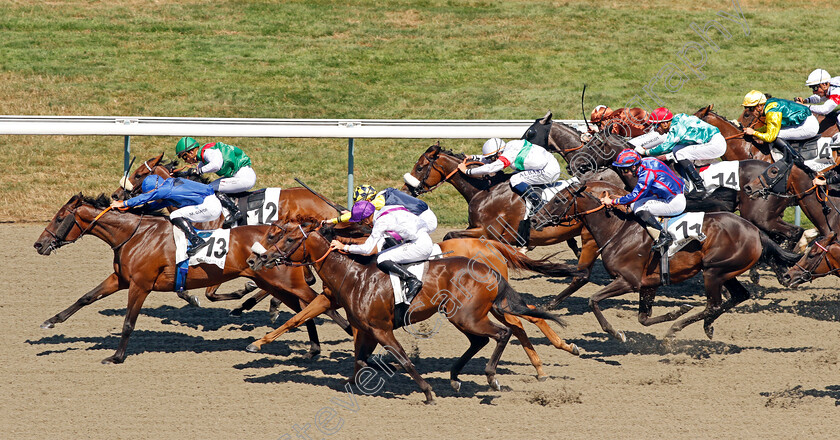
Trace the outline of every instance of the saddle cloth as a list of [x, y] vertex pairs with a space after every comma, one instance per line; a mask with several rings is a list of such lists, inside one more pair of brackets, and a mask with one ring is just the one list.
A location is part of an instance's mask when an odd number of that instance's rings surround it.
[[[738, 191], [740, 188], [739, 161], [724, 161], [712, 163], [700, 172], [700, 175], [708, 192], [712, 192], [718, 188], [729, 188]], [[689, 179], [686, 179], [686, 184], [694, 186]]]
[[[580, 180], [575, 176], [570, 179], [558, 181], [551, 184], [538, 186], [533, 189], [541, 191], [541, 197], [544, 203], [551, 201], [555, 195], [573, 184], [579, 184]], [[527, 220], [533, 213], [533, 206], [529, 199], [525, 199], [526, 207], [526, 212], [525, 219]]]
[[668, 258], [672, 257], [687, 244], [693, 240], [696, 240], [702, 243], [706, 238], [705, 234], [702, 232], [702, 228], [705, 212], [688, 212], [675, 217], [664, 218], [664, 223], [666, 230], [671, 234], [674, 239], [668, 250]]
[[[405, 303], [407, 298], [403, 287], [401, 279], [397, 276], [391, 273], [389, 275], [395, 299], [395, 304]], [[420, 280], [423, 280], [423, 277], [428, 268], [428, 259], [414, 263], [404, 264], [403, 267]], [[430, 258], [433, 259], [442, 254], [442, 250], [438, 244], [434, 244]], [[384, 242], [380, 242], [378, 246], [380, 251]]]
[[[281, 191], [280, 187], [273, 187], [258, 190], [239, 197], [236, 203], [244, 214], [242, 220], [240, 220], [239, 225], [255, 225], [270, 224], [279, 219], [278, 210], [279, 212], [278, 202]], [[229, 214], [226, 209], [224, 209], [226, 218]]]
[[[211, 231], [197, 231], [198, 235], [205, 240], [212, 240], [212, 243], [203, 248], [195, 255], [189, 259], [189, 266], [194, 266], [200, 264], [213, 264], [219, 267], [220, 269], [224, 269], [226, 258], [230, 245], [230, 229], [218, 229]], [[188, 242], [183, 231], [176, 227], [173, 227], [173, 236], [176, 246], [176, 262], [179, 263], [187, 260], [187, 250]]]

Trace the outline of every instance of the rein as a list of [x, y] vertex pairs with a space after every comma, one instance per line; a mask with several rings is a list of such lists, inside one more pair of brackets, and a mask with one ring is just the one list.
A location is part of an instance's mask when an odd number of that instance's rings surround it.
[[[424, 156], [429, 162], [429, 166], [419, 180], [421, 184], [427, 186], [427, 188], [419, 188], [417, 191], [417, 195], [428, 193], [445, 183], [459, 171], [457, 167], [447, 174], [444, 169], [437, 164], [437, 160], [441, 157], [439, 152], [431, 161], [424, 152]], [[429, 186], [426, 182], [430, 174], [433, 169], [439, 173], [443, 178], [437, 183], [435, 185]], [[465, 157], [462, 163], [469, 165], [476, 164], [482, 164], [482, 162], [474, 161], [468, 161]]]
[[840, 267], [836, 264], [832, 264], [831, 260], [829, 256], [828, 248], [822, 245], [818, 242], [814, 242], [814, 246], [815, 246], [822, 250], [822, 257], [816, 260], [815, 264], [813, 265], [814, 269], [824, 258], [829, 269], [829, 272], [814, 275], [811, 271], [803, 267], [797, 262], [794, 266], [802, 271], [802, 280], [808, 281], [836, 273], [840, 271]]

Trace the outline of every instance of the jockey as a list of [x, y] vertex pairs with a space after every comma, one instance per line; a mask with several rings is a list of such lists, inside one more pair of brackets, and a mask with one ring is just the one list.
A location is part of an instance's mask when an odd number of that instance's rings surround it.
[[[430, 233], [436, 230], [437, 226], [437, 217], [425, 202], [402, 192], [394, 188], [387, 188], [379, 192], [369, 185], [360, 185], [355, 188], [354, 193], [354, 202], [365, 200], [372, 202], [378, 212], [385, 206], [401, 206], [406, 208], [413, 214], [417, 215], [426, 224], [426, 232]], [[334, 224], [350, 221], [351, 213], [344, 211], [339, 217], [328, 220]]]
[[[813, 114], [826, 115], [834, 111], [840, 103], [840, 77], [836, 77], [832, 78], [826, 70], [820, 69], [815, 69], [808, 77], [805, 84], [812, 89], [813, 93], [809, 98], [795, 97], [794, 101], [801, 104], [814, 104], [809, 106], [810, 109]], [[838, 120], [838, 126], [840, 126], [840, 120]]]
[[602, 131], [610, 129], [610, 133], [619, 135], [630, 138], [638, 137], [648, 131], [648, 116], [646, 110], [639, 108], [622, 108], [614, 110], [604, 105], [598, 105], [591, 113], [590, 120], [596, 127], [596, 131]]
[[177, 142], [175, 151], [178, 157], [190, 164], [197, 164], [195, 169], [191, 167], [178, 175], [186, 177], [213, 172], [222, 177], [210, 183], [224, 207], [228, 210], [230, 217], [224, 222], [224, 228], [235, 224], [243, 217], [237, 206], [226, 194], [243, 192], [252, 188], [256, 182], [256, 175], [251, 165], [251, 160], [242, 150], [237, 147], [219, 142], [209, 143], [202, 146], [192, 137], [183, 137]]
[[413, 299], [422, 288], [423, 283], [401, 265], [425, 260], [429, 258], [433, 250], [433, 242], [426, 229], [426, 223], [403, 206], [386, 206], [377, 211], [373, 203], [366, 200], [362, 200], [353, 204], [351, 212], [350, 222], [363, 222], [368, 224], [372, 223], [372, 230], [370, 235], [362, 245], [353, 244], [347, 245], [335, 240], [331, 241], [331, 247], [350, 253], [368, 255], [374, 253], [379, 242], [387, 238], [391, 238], [397, 241], [398, 245], [380, 252], [376, 258], [377, 266], [386, 273], [392, 273], [396, 275], [404, 282], [406, 289], [406, 296], [405, 305], [410, 304]]
[[646, 150], [642, 147], [635, 147], [635, 151], [642, 155], [656, 156], [665, 154], [666, 159], [674, 161], [682, 168], [683, 172], [692, 182], [697, 192], [702, 194], [704, 199], [709, 195], [704, 185], [703, 180], [693, 164], [693, 160], [717, 159], [726, 153], [726, 140], [717, 128], [692, 115], [681, 114], [673, 115], [666, 107], [660, 107], [653, 111], [649, 123], [654, 124], [654, 130], [660, 134], [667, 134], [664, 142], [653, 148]]
[[[465, 163], [459, 164], [458, 169], [466, 175], [476, 177], [498, 172], [507, 167], [512, 167], [516, 172], [510, 179], [509, 183], [515, 193], [531, 202], [532, 206], [531, 212], [536, 212], [542, 207], [543, 203], [541, 192], [533, 189], [531, 185], [546, 185], [555, 182], [561, 174], [561, 168], [556, 158], [543, 147], [522, 139], [512, 140], [507, 143], [498, 138], [491, 138], [483, 144], [481, 156], [471, 156], [472, 159], [485, 163], [481, 166], [468, 169]], [[518, 234], [527, 244], [530, 232], [530, 221], [523, 219], [518, 226]]]
[[165, 179], [156, 175], [150, 175], [144, 179], [141, 186], [143, 194], [124, 201], [112, 201], [111, 208], [130, 208], [145, 204], [150, 209], [158, 209], [168, 206], [175, 206], [179, 208], [170, 213], [169, 219], [172, 224], [182, 230], [189, 241], [191, 245], [186, 254], [191, 257], [211, 242], [204, 240], [198, 236], [191, 222], [207, 222], [217, 219], [222, 213], [222, 207], [211, 185], [180, 178], [171, 178]]
[[657, 159], [651, 157], [642, 159], [635, 151], [627, 149], [620, 152], [613, 164], [621, 174], [633, 174], [639, 177], [633, 192], [616, 199], [609, 198], [609, 193], [600, 199], [604, 205], [623, 205], [632, 204], [631, 208], [638, 218], [651, 228], [659, 231], [659, 236], [653, 245], [653, 249], [665, 252], [674, 239], [656, 219], [655, 216], [673, 216], [681, 214], [685, 209], [686, 201], [683, 191], [685, 182], [665, 164]]
[[779, 98], [768, 98], [759, 91], [753, 90], [746, 94], [742, 104], [745, 108], [745, 114], [751, 112], [757, 119], [761, 113], [765, 115], [765, 126], [761, 131], [757, 131], [750, 127], [744, 128], [744, 133], [755, 137], [769, 144], [774, 143], [776, 148], [782, 152], [794, 152], [794, 159], [800, 160], [799, 154], [791, 149], [786, 140], [802, 140], [811, 138], [817, 135], [819, 130], [819, 124], [807, 106]]

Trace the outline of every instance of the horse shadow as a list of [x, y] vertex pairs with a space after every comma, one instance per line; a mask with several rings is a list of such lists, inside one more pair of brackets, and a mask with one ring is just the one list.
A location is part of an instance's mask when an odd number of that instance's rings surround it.
[[[231, 316], [228, 309], [195, 307], [187, 305], [180, 307], [175, 307], [167, 305], [163, 305], [155, 308], [142, 308], [140, 314], [160, 320], [161, 324], [183, 326], [203, 331], [216, 331], [226, 327], [231, 326], [230, 330], [238, 330], [251, 331], [258, 327], [271, 326], [270, 315], [267, 311], [253, 310], [244, 313], [238, 317]], [[126, 308], [102, 309], [99, 313], [105, 316], [125, 316]], [[280, 311], [278, 321], [283, 323], [294, 315], [286, 311]], [[321, 320], [316, 317], [316, 323]]]

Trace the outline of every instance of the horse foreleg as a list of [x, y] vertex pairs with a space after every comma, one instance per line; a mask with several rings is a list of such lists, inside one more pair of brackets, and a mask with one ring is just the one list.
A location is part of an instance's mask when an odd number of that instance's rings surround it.
[[[216, 293], [220, 286], [221, 285], [211, 286], [206, 289], [205, 296], [212, 302], [241, 299], [243, 297], [247, 294], [257, 289], [259, 287], [253, 281], [249, 280], [243, 288], [228, 294], [218, 294]], [[251, 309], [249, 308], [244, 310]]]
[[644, 326], [648, 326], [664, 322], [676, 320], [681, 316], [690, 311], [693, 307], [688, 305], [682, 305], [679, 310], [669, 312], [660, 316], [650, 317], [657, 288], [655, 287], [645, 287], [640, 290], [639, 310], [638, 317], [639, 322]]
[[716, 311], [704, 319], [704, 329], [706, 334], [709, 339], [713, 338], [714, 329], [712, 325], [715, 320], [722, 314], [745, 300], [749, 299], [749, 293], [737, 279], [732, 278], [723, 283], [723, 284], [730, 293], [730, 297], [725, 301], [721, 305]]
[[539, 381], [545, 381], [548, 377], [543, 370], [541, 360], [535, 350], [522, 325], [520, 320], [515, 316], [508, 314], [499, 315], [493, 311], [494, 316], [508, 327], [512, 332], [514, 336], [518, 339], [530, 361], [536, 370], [536, 376]]
[[391, 328], [385, 329], [372, 329], [372, 333], [376, 340], [381, 345], [394, 356], [404, 369], [418, 385], [426, 397], [425, 404], [434, 404], [434, 397], [431, 386], [420, 376], [415, 367], [408, 357], [403, 348], [395, 337]]
[[[258, 303], [270, 295], [269, 291], [263, 290], [259, 290], [258, 292], [249, 298], [245, 301], [238, 307], [230, 311], [230, 316], [240, 316], [243, 312], [251, 309]], [[247, 283], [246, 288], [247, 290]]]
[[354, 384], [356, 383], [356, 377], [362, 369], [368, 366], [367, 361], [377, 346], [377, 340], [370, 333], [363, 331], [356, 331], [354, 335], [354, 352], [355, 356], [353, 376], [348, 379], [347, 383]]
[[353, 335], [352, 328], [349, 323], [344, 317], [340, 315], [336, 309], [331, 309], [324, 313], [329, 317], [338, 325], [349, 335], [351, 336]]
[[323, 313], [331, 308], [331, 300], [324, 295], [319, 295], [302, 310], [277, 329], [267, 334], [262, 338], [248, 345], [245, 349], [250, 352], [255, 352], [259, 351], [262, 345], [272, 342], [288, 330], [296, 328], [309, 320]]
[[145, 299], [151, 291], [140, 287], [135, 284], [129, 285], [129, 294], [126, 314], [119, 344], [115, 354], [102, 360], [102, 364], [109, 364], [122, 363], [125, 359], [128, 340], [134, 328], [136, 321]]
[[85, 294], [77, 300], [69, 307], [44, 322], [40, 327], [45, 329], [54, 327], [54, 324], [63, 322], [80, 309], [121, 289], [128, 287], [127, 283], [121, 281], [120, 277], [115, 273], [110, 275], [97, 286]]
[[619, 277], [589, 299], [589, 306], [604, 331], [623, 342], [626, 342], [626, 337], [623, 332], [616, 331], [606, 319], [599, 306], [599, 302], [605, 299], [621, 295], [632, 291], [631, 286], [623, 278]]

